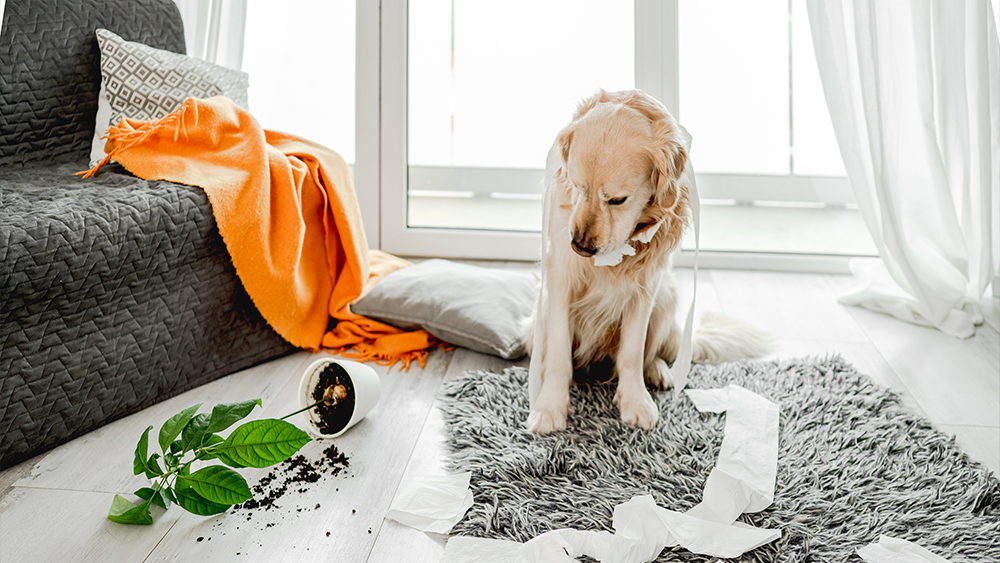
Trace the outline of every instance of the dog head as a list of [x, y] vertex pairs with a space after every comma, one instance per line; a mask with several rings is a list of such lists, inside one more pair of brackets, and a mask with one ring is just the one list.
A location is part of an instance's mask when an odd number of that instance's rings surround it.
[[571, 213], [569, 226], [572, 249], [579, 255], [589, 257], [623, 246], [631, 239], [653, 229], [657, 229], [650, 244], [669, 250], [678, 244], [686, 221], [688, 198], [687, 186], [681, 180], [688, 156], [681, 142], [677, 125], [661, 103], [637, 90], [608, 93], [602, 90], [581, 103], [571, 123], [559, 133], [557, 140], [563, 160], [563, 170], [570, 192]]

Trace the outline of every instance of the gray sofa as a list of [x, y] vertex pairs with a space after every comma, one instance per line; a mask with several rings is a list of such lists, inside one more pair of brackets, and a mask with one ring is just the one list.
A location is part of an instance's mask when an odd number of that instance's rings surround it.
[[86, 181], [73, 173], [86, 169], [100, 86], [99, 53], [93, 30], [102, 26], [129, 40], [183, 54], [185, 42], [179, 13], [172, 0], [7, 0], [0, 37], [0, 468], [5, 468], [126, 415], [210, 381], [294, 350], [260, 316], [237, 278], [203, 190], [194, 187], [139, 179], [115, 166]]

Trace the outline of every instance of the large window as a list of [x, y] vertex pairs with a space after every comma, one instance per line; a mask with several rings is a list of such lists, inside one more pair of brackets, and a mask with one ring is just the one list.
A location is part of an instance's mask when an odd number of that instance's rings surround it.
[[384, 249], [397, 253], [486, 258], [537, 258], [543, 162], [557, 131], [568, 122], [578, 101], [596, 91], [638, 87], [659, 97], [694, 136], [693, 158], [703, 201], [703, 249], [732, 253], [875, 254], [851, 195], [828, 116], [814, 60], [804, 0], [681, 2], [662, 0], [491, 2], [472, 0], [384, 0], [382, 8], [382, 237]]

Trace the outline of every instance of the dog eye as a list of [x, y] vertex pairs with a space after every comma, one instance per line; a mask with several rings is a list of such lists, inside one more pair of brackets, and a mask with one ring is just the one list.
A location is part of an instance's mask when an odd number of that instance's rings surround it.
[[609, 199], [608, 202], [609, 205], [615, 206], [623, 204], [626, 201], [627, 197], [621, 197], [619, 198]]

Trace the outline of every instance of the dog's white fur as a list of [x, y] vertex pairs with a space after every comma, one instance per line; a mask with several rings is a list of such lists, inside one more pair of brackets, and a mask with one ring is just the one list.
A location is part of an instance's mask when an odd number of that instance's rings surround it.
[[[542, 434], [565, 428], [569, 405], [569, 390], [574, 370], [613, 357], [618, 386], [615, 398], [624, 422], [646, 429], [654, 428], [660, 415], [645, 384], [661, 389], [670, 385], [668, 367], [677, 357], [681, 333], [676, 321], [677, 289], [671, 270], [671, 256], [677, 249], [688, 218], [689, 195], [685, 175], [687, 156], [675, 121], [660, 102], [637, 90], [600, 92], [580, 103], [571, 123], [560, 132], [550, 153], [546, 173], [547, 230], [543, 235], [543, 286], [535, 316], [526, 323], [525, 342], [533, 356], [530, 379], [541, 382], [527, 422], [528, 429]], [[770, 346], [769, 335], [741, 321], [710, 312], [692, 338], [692, 361], [700, 363], [717, 363], [766, 354]], [[591, 255], [611, 252], [643, 233], [655, 232], [648, 243], [631, 242], [636, 252], [613, 266], [596, 266]], [[541, 350], [533, 349], [534, 331], [539, 330]]]

